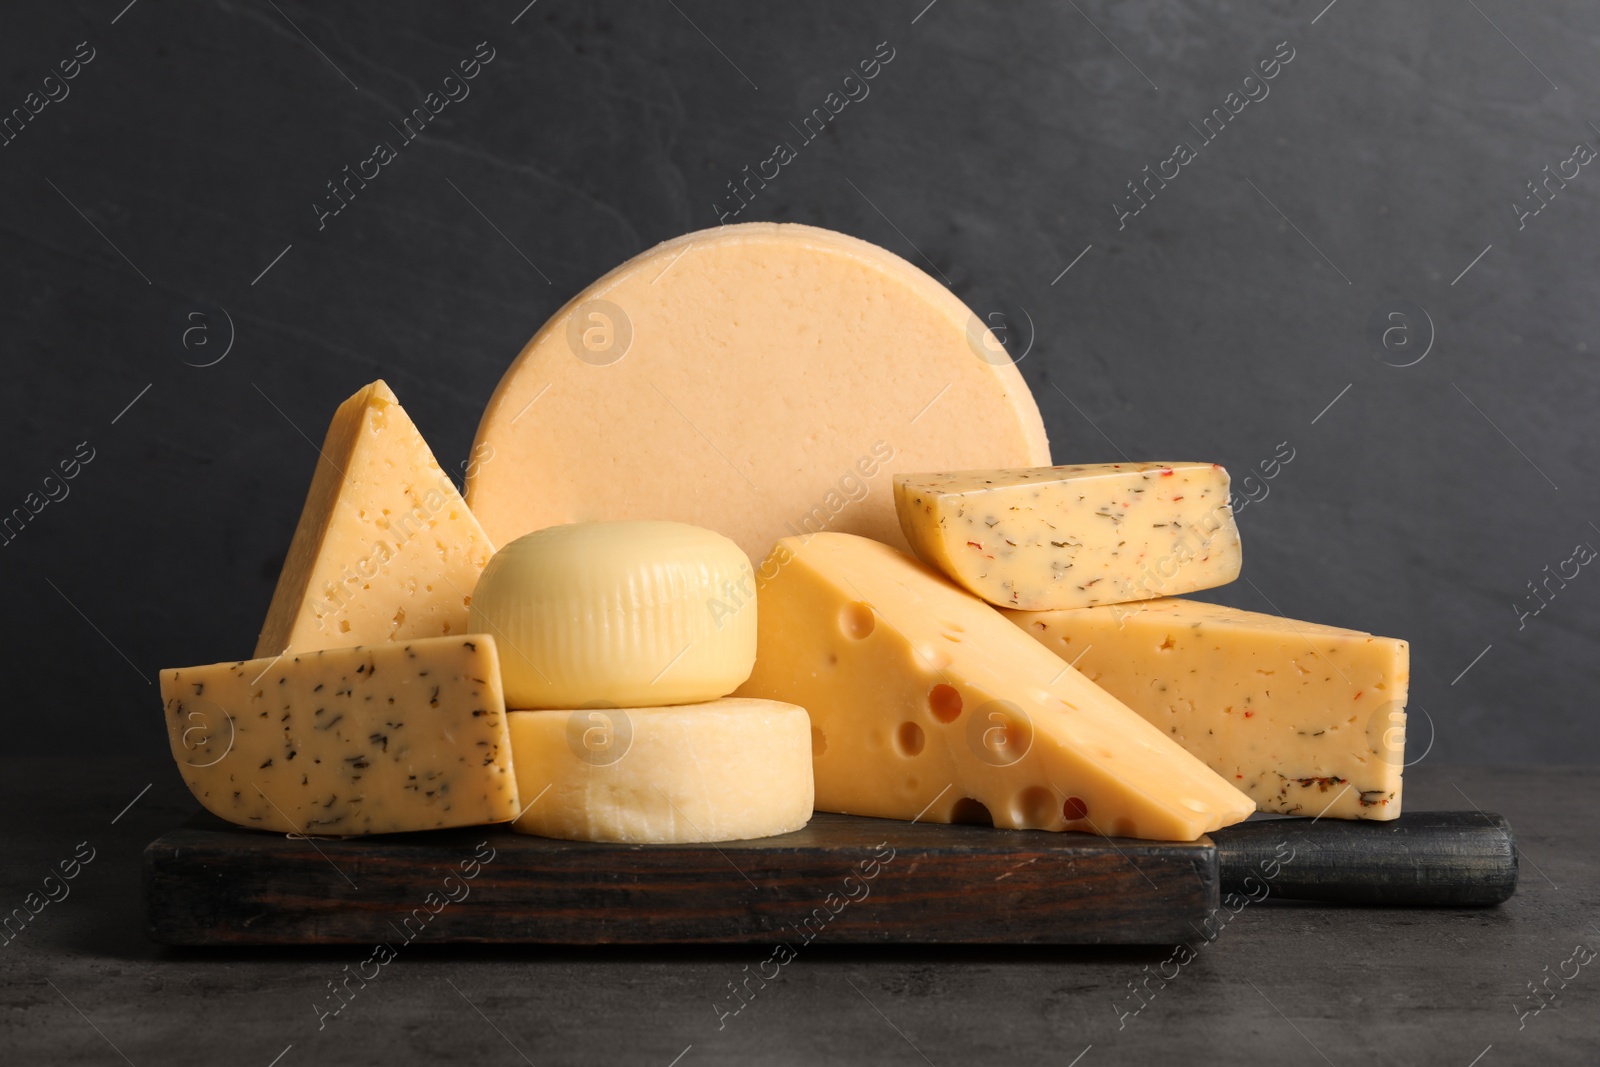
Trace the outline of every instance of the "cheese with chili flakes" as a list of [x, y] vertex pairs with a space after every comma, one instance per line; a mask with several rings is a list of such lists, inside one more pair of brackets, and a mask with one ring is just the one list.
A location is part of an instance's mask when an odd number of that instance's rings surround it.
[[280, 832], [343, 835], [425, 830], [511, 820], [519, 811], [496, 648], [492, 636], [477, 634], [316, 651], [162, 671], [161, 686], [171, 749], [185, 783], [207, 811], [238, 825]]
[[1400, 815], [1410, 648], [1403, 640], [1176, 598], [1134, 604], [1045, 612], [1004, 611], [1005, 616], [1253, 798], [1263, 812], [1387, 821]]
[[1229, 502], [1229, 477], [1220, 465], [1200, 463], [1124, 463], [905, 475], [894, 478], [895, 498], [901, 529], [917, 556], [994, 605], [1023, 610], [1046, 610], [1125, 602], [1179, 594], [1226, 584], [1240, 575], [1242, 549]]

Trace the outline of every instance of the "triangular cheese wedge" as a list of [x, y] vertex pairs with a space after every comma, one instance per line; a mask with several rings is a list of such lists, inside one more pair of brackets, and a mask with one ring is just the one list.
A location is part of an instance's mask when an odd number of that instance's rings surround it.
[[381, 379], [360, 390], [337, 409], [323, 444], [313, 480], [256, 647], [256, 657], [275, 656], [288, 649], [306, 651], [465, 633], [472, 590], [494, 549], [392, 391]]
[[854, 814], [935, 822], [990, 821], [997, 827], [1084, 831], [1149, 839], [1188, 840], [1248, 817], [1254, 802], [1155, 727], [1042, 647], [994, 609], [929, 568], [883, 544], [843, 533], [780, 540], [758, 572], [758, 663], [737, 695], [782, 700], [805, 707], [811, 716], [817, 809]]

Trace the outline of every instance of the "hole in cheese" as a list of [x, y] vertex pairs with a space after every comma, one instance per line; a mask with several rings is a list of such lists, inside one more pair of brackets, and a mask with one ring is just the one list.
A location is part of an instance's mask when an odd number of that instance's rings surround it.
[[871, 606], [863, 602], [857, 601], [846, 605], [841, 611], [840, 628], [845, 635], [856, 640], [864, 639], [872, 633], [875, 626], [875, 620]]
[[925, 741], [924, 733], [920, 726], [913, 722], [908, 721], [901, 724], [896, 733], [896, 746], [901, 753], [906, 756], [916, 756], [922, 751]]
[[812, 752], [813, 759], [822, 756], [827, 750], [827, 740], [825, 735], [817, 726], [812, 726], [811, 730]]
[[947, 684], [941, 683], [933, 686], [928, 695], [928, 702], [930, 710], [935, 719], [943, 724], [953, 722], [962, 712], [962, 700], [958, 690]]
[[1088, 814], [1088, 806], [1080, 797], [1068, 796], [1063, 804], [1063, 816], [1070, 822], [1085, 819]]
[[1020, 826], [1030, 828], [1048, 828], [1056, 820], [1056, 808], [1055, 793], [1046, 787], [1031, 786], [1021, 791], [1014, 800], [1012, 805], [1014, 821]]
[[993, 820], [988, 808], [981, 801], [968, 797], [964, 797], [953, 806], [950, 822], [954, 823], [985, 826], [993, 827]]

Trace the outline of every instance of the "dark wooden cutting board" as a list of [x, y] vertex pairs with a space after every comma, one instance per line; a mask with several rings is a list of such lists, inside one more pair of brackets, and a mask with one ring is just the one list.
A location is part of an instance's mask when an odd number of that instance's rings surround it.
[[781, 837], [707, 845], [629, 846], [551, 840], [491, 827], [356, 839], [303, 839], [236, 828], [204, 813], [148, 846], [145, 863], [149, 932], [155, 941], [174, 945], [445, 942], [630, 943], [738, 943], [805, 940], [808, 932], [832, 942], [996, 942], [1121, 943], [1158, 942], [1188, 936], [1219, 904], [1214, 844], [1113, 841], [1082, 834], [1000, 831], [985, 827], [920, 824], [818, 813], [806, 828]]
[[1389, 823], [1337, 823], [1298, 819], [1252, 821], [1189, 844], [971, 826], [920, 824], [819, 813], [803, 830], [776, 838], [709, 845], [635, 846], [558, 841], [491, 827], [350, 839], [304, 838], [237, 828], [203, 812], [146, 848], [144, 870], [149, 935], [168, 945], [483, 943], [602, 944], [801, 943], [819, 936], [833, 943], [1158, 944], [1190, 938], [1215, 914], [1225, 893], [1399, 904], [1494, 904], [1511, 894], [1517, 876], [1511, 829], [1496, 815], [1442, 812], [1411, 814]]

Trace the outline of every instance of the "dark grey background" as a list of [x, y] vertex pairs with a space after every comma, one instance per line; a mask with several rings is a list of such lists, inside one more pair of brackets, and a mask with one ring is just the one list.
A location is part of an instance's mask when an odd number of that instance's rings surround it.
[[[86, 39], [98, 55], [0, 156], [0, 422], [6, 439], [0, 515], [87, 440], [96, 457], [0, 554], [7, 676], [0, 910], [14, 908], [81, 839], [101, 856], [0, 955], [0, 1060], [60, 1064], [523, 1062], [1056, 1064], [1298, 1062], [1595, 1063], [1593, 966], [1538, 1015], [1528, 994], [1594, 938], [1593, 771], [1454, 769], [1447, 762], [1593, 762], [1600, 579], [1586, 568], [1521, 630], [1513, 604], [1581, 541], [1597, 544], [1594, 334], [1599, 174], [1591, 165], [1519, 233], [1511, 205], [1528, 181], [1598, 138], [1600, 10], [1591, 0], [1209, 2], [751, 5], [658, 0], [592, 6], [557, 0], [440, 5], [102, 2], [11, 5], [0, 16], [0, 117]], [[177, 953], [148, 944], [140, 929], [139, 849], [195, 809], [166, 752], [153, 679], [158, 668], [248, 655], [315, 462], [313, 446], [336, 402], [379, 374], [392, 383], [447, 467], [464, 459], [483, 403], [520, 345], [562, 301], [613, 265], [662, 239], [715, 224], [717, 198], [885, 40], [896, 58], [740, 218], [800, 220], [857, 234], [943, 272], [974, 309], [1010, 318], [1022, 369], [1043, 408], [1058, 460], [1214, 458], [1243, 477], [1287, 442], [1295, 457], [1241, 513], [1248, 580], [1217, 593], [1229, 602], [1411, 638], [1414, 650], [1413, 757], [1438, 740], [1408, 779], [1408, 806], [1500, 809], [1517, 825], [1524, 874], [1517, 897], [1492, 912], [1254, 906], [1134, 1020], [1118, 1015], [1171, 950], [858, 950], [818, 944], [724, 1030], [713, 1007], [766, 948], [669, 952], [413, 949], [323, 1031], [312, 1007], [365, 951]], [[311, 204], [483, 40], [496, 60], [320, 234]], [[1295, 60], [1121, 232], [1112, 202], [1284, 40]], [[1399, 300], [1425, 308], [1437, 338], [1420, 364], [1368, 341], [1367, 321]]]
[[[105, 2], [9, 8], [0, 41], [0, 113], [9, 112], [85, 39], [97, 55], [0, 155], [0, 330], [4, 343], [0, 513], [18, 506], [84, 440], [96, 457], [0, 554], [0, 590], [7, 598], [8, 746], [59, 752], [64, 721], [76, 749], [114, 752], [168, 775], [154, 678], [159, 668], [249, 655], [333, 406], [375, 376], [390, 381], [448, 468], [464, 459], [483, 404], [520, 345], [564, 300], [609, 267], [663, 239], [715, 224], [726, 183], [757, 162], [884, 40], [896, 58], [738, 218], [810, 222], [861, 236], [942, 273], [979, 313], [1003, 313], [1060, 461], [1215, 459], [1242, 478], [1287, 442], [1295, 457], [1240, 514], [1248, 578], [1216, 595], [1237, 605], [1402, 636], [1413, 641], [1413, 752], [1459, 762], [1593, 761], [1600, 579], [1585, 568], [1536, 615], [1519, 622], [1514, 604], [1583, 542], [1600, 546], [1595, 490], [1597, 168], [1587, 167], [1519, 232], [1512, 202], [1579, 142], [1600, 143], [1594, 64], [1600, 9], [1591, 3], [1168, 2], [1052, 4], [581, 4], [552, 0], [471, 5]], [[456, 102], [319, 233], [312, 203], [484, 40], [497, 56]], [[1285, 40], [1294, 61], [1121, 231], [1112, 203]], [[1372, 344], [1368, 319], [1402, 299], [1423, 307], [1436, 337], [1420, 364]], [[1414, 351], [1429, 328], [1412, 314]]]

